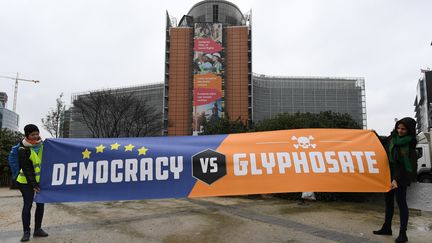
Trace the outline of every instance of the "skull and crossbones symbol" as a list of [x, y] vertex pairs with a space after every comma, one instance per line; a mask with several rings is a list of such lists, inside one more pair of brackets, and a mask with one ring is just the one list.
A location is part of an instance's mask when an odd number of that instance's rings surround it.
[[297, 142], [298, 143], [293, 145], [296, 149], [300, 148], [300, 147], [304, 149], [308, 149], [309, 147], [316, 148], [316, 144], [312, 144], [311, 141], [312, 140], [314, 140], [314, 137], [311, 136], [307, 137], [300, 137], [292, 136], [291, 140], [296, 140]]

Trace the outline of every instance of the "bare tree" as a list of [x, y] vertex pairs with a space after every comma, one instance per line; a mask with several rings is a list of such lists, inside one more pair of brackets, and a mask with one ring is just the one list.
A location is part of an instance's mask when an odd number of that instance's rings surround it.
[[65, 111], [65, 106], [63, 101], [62, 100], [63, 94], [62, 92], [56, 100], [56, 107], [51, 109], [46, 116], [47, 117], [41, 119], [43, 126], [52, 136], [56, 138], [58, 137], [60, 132], [59, 129], [60, 123], [62, 118]]
[[80, 115], [81, 120], [88, 128], [92, 134], [92, 137], [135, 137], [159, 135], [162, 128], [162, 114], [154, 107], [150, 106], [148, 100], [139, 98], [132, 92], [127, 93], [121, 92], [114, 92], [110, 90], [103, 91], [91, 92], [87, 95], [83, 95], [73, 102], [74, 108]]

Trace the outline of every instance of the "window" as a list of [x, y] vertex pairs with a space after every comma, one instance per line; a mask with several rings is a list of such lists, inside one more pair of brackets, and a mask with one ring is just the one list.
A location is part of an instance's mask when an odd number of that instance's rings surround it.
[[423, 157], [423, 148], [416, 148], [417, 156], [417, 158], [419, 158]]
[[218, 5], [216, 4], [214, 5], [213, 6], [213, 22], [219, 22], [218, 19], [218, 11], [219, 13]]

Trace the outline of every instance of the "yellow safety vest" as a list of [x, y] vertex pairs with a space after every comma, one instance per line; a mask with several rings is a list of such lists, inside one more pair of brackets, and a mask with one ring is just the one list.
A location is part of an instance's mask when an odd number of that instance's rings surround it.
[[[35, 178], [37, 183], [38, 182], [39, 184], [40, 178], [40, 173], [41, 169], [40, 167], [42, 159], [43, 145], [42, 143], [40, 150], [37, 154], [33, 149], [34, 148], [30, 148], [30, 155], [29, 159], [32, 161], [35, 173]], [[26, 184], [28, 183], [24, 173], [22, 169], [20, 169], [20, 172], [16, 180], [18, 182], [22, 184]]]

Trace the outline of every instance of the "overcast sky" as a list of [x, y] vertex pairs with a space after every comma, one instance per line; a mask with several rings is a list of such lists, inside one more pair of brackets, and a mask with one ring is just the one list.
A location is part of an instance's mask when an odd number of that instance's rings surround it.
[[[432, 22], [430, 14], [432, 0], [313, 0], [232, 0], [244, 13], [252, 9], [253, 39], [253, 72], [267, 75], [364, 77], [366, 81], [367, 116], [368, 128], [377, 130], [380, 134], [386, 134], [392, 129], [394, 119], [413, 115], [415, 94], [421, 68], [432, 67]], [[179, 21], [197, 1], [185, 0], [180, 1], [172, 0], [150, 1], [134, 0], [0, 0], [0, 75], [14, 76], [17, 71], [22, 78], [41, 80], [39, 84], [20, 82], [17, 109], [20, 116], [20, 130], [29, 122], [42, 126], [40, 121], [55, 103], [55, 99], [63, 92], [65, 102], [69, 107], [72, 93], [104, 88], [111, 88], [159, 82], [163, 82], [164, 74], [165, 10]], [[8, 108], [12, 110], [14, 81], [0, 78], [0, 91], [7, 92], [9, 97]], [[48, 133], [43, 131], [42, 136], [49, 137]]]

